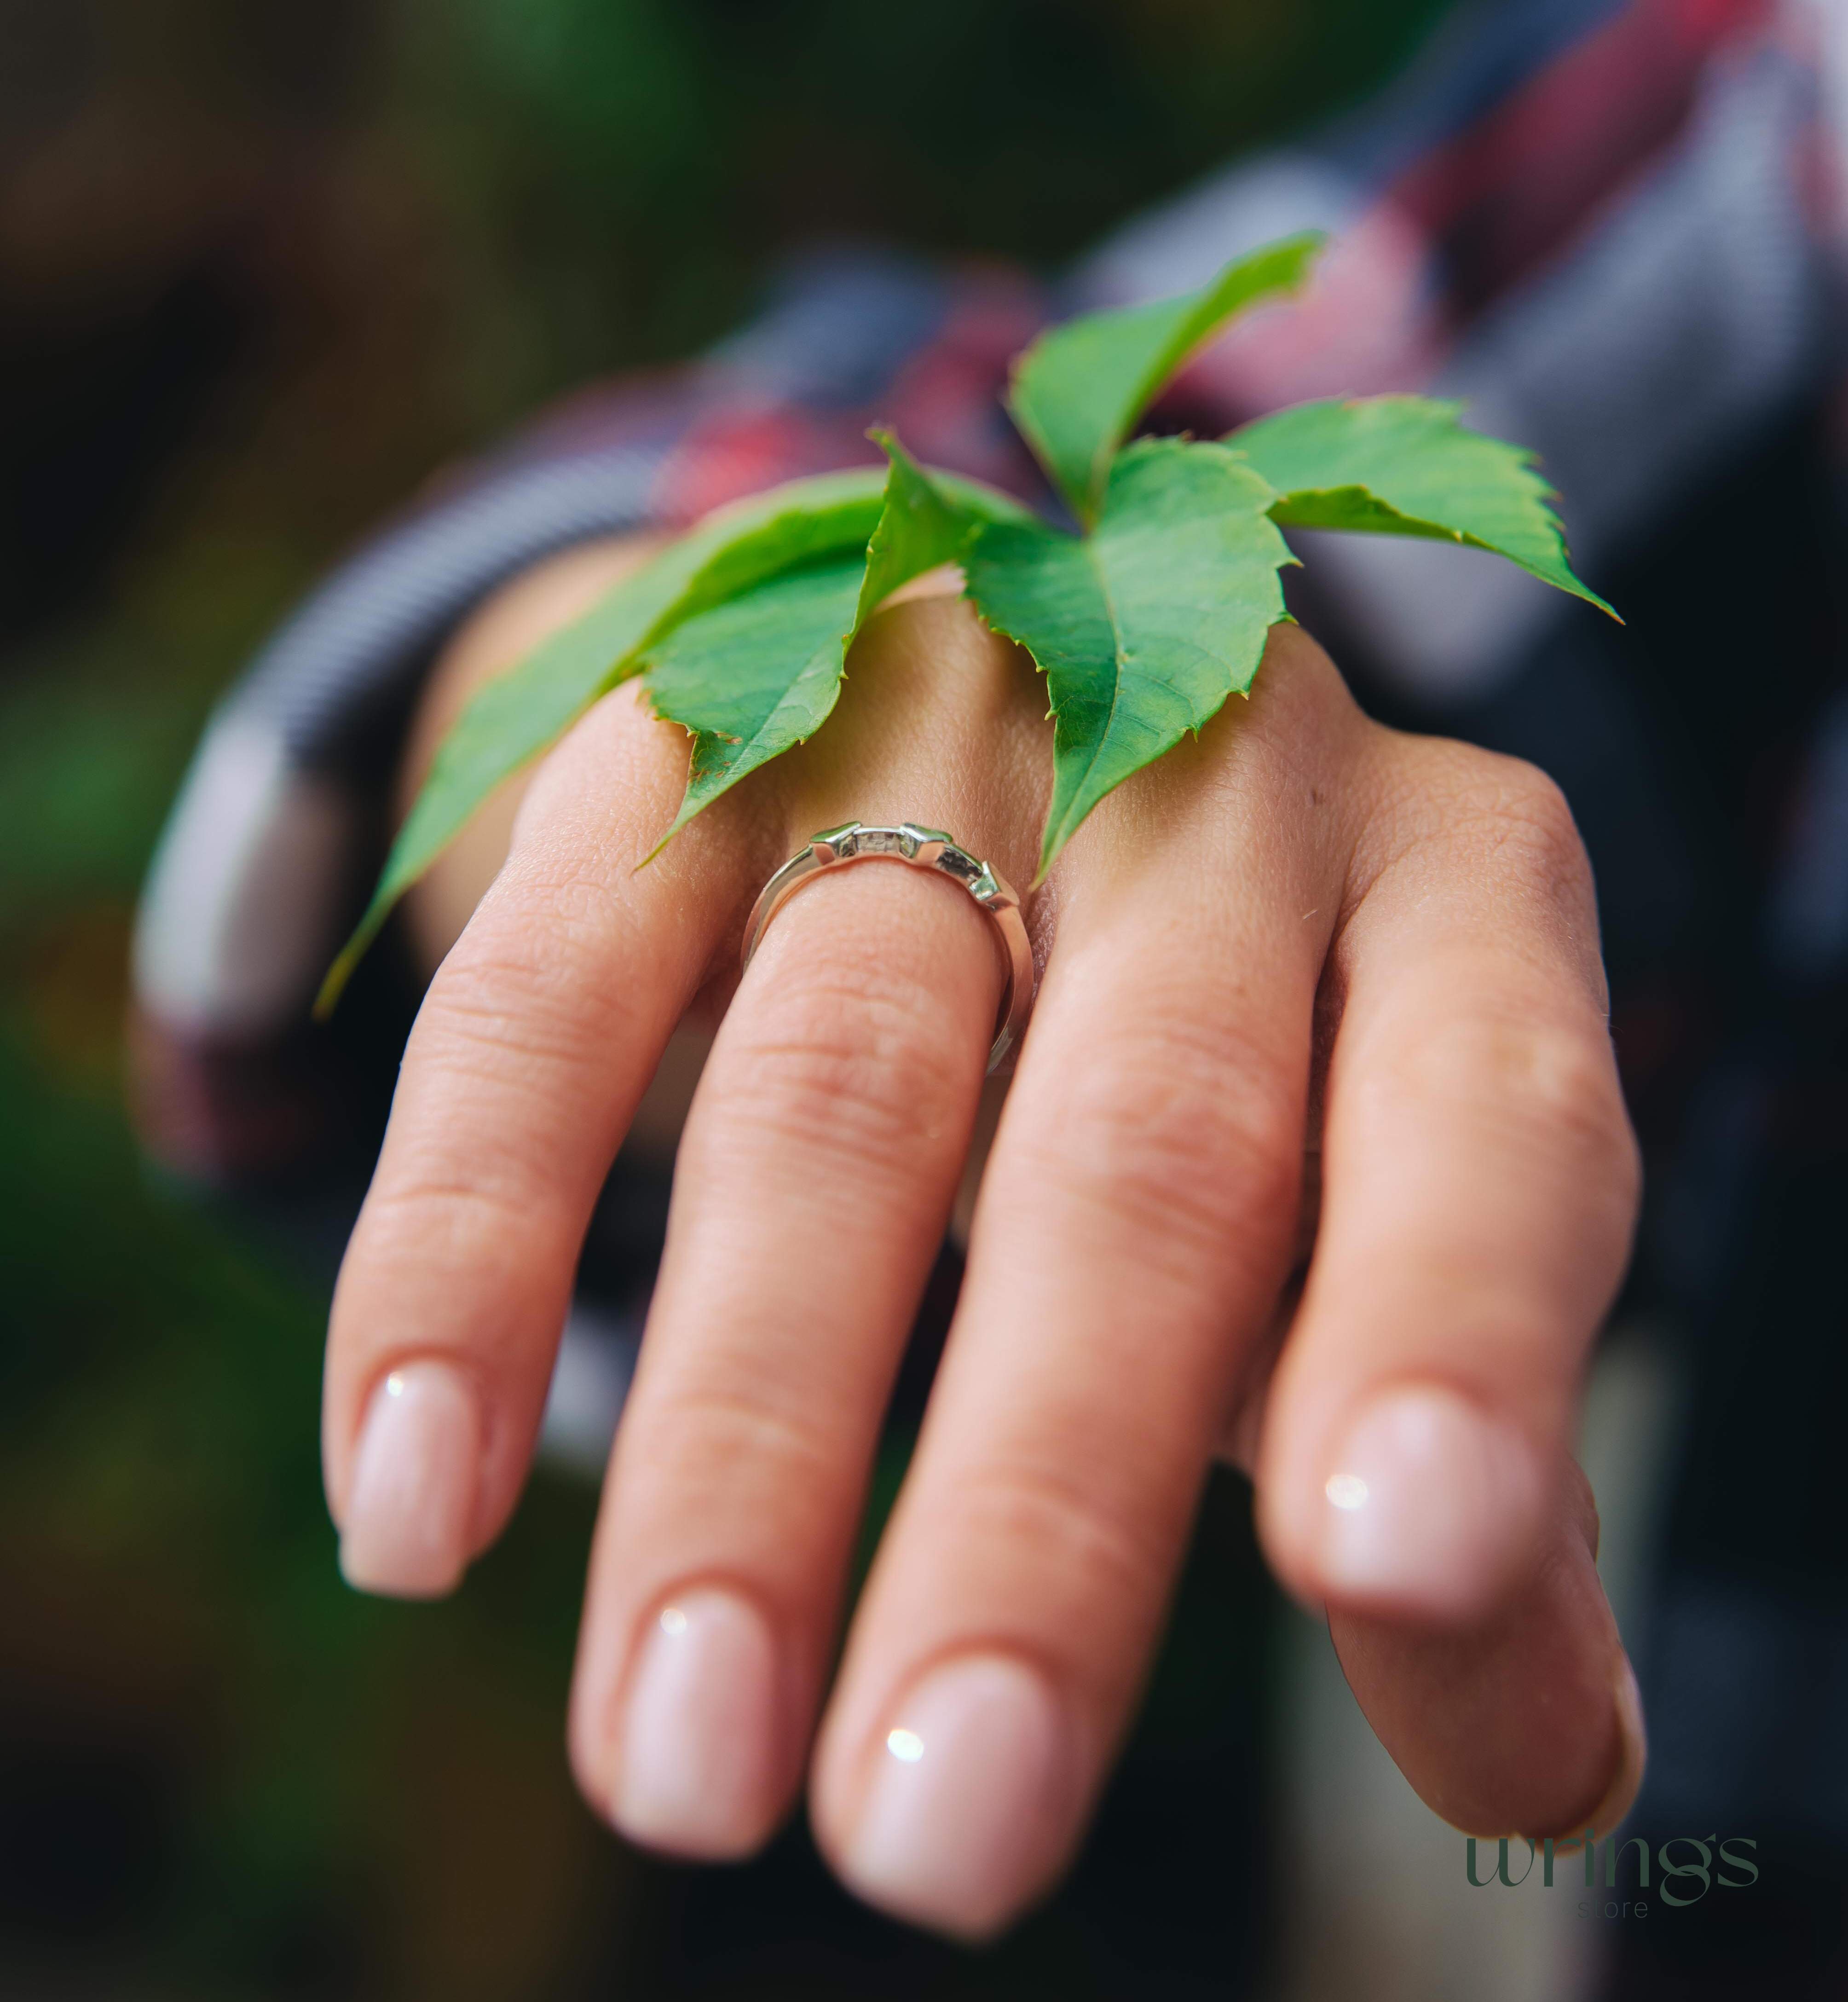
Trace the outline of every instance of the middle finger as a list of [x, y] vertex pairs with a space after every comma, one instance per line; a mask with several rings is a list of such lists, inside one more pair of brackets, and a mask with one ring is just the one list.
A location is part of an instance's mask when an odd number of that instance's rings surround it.
[[853, 1888], [899, 1914], [972, 1937], [988, 1935], [1053, 1878], [1080, 1832], [1146, 1667], [1208, 1464], [1294, 1247], [1316, 979], [1332, 922], [1343, 841], [1332, 757], [1357, 717], [1327, 658], [1292, 629], [1279, 629], [1254, 700], [1107, 802], [1062, 867], [1058, 941], [977, 1209], [964, 1288], [912, 1470], [861, 1604], [817, 1761], [813, 1799], [821, 1840]]

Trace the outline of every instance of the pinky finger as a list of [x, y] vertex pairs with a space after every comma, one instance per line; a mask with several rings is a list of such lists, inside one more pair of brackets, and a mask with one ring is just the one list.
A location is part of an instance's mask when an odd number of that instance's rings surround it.
[[1557, 1487], [1560, 1500], [1530, 1575], [1490, 1624], [1461, 1634], [1330, 1610], [1329, 1629], [1345, 1676], [1374, 1731], [1421, 1799], [1452, 1826], [1477, 1836], [1563, 1836], [1610, 1832], [1630, 1810], [1642, 1780], [1647, 1746], [1638, 1688], [1595, 1568], [1599, 1520], [1588, 1486], [1576, 1465], [1566, 1467]]

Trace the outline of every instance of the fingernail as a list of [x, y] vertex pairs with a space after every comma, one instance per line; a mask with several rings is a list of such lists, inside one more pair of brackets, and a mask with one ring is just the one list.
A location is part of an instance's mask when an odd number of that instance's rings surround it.
[[465, 1567], [479, 1471], [479, 1427], [473, 1393], [462, 1374], [445, 1363], [427, 1361], [409, 1363], [387, 1376], [373, 1393], [358, 1442], [340, 1544], [340, 1567], [348, 1582], [360, 1590], [389, 1596], [417, 1598], [439, 1596], [454, 1589]]
[[740, 1856], [755, 1848], [771, 1833], [779, 1805], [774, 1781], [777, 1718], [776, 1647], [769, 1625], [755, 1606], [730, 1592], [707, 1589], [678, 1596], [661, 1610], [644, 1634], [628, 1694], [611, 1815], [624, 1834], [642, 1843], [710, 1859]]
[[1628, 1655], [1620, 1653], [1614, 1691], [1620, 1748], [1617, 1765], [1610, 1786], [1596, 1807], [1578, 1820], [1602, 1833], [1616, 1830], [1633, 1807], [1641, 1787], [1647, 1763], [1647, 1736], [1640, 1690]]
[[909, 1694], [883, 1742], [858, 1820], [844, 1847], [842, 1871], [850, 1887], [869, 1902], [904, 1918], [972, 1940], [993, 1934], [1046, 1882], [1069, 1836], [1070, 1760], [1068, 1732], [1053, 1694], [1038, 1673], [1009, 1658], [979, 1655], [957, 1661], [929, 1672]]
[[1435, 1386], [1392, 1391], [1365, 1409], [1339, 1448], [1323, 1488], [1320, 1556], [1323, 1582], [1329, 1596], [1442, 1620], [1462, 1620], [1487, 1611], [1537, 1531], [1542, 1495], [1532, 1449], [1513, 1430], [1493, 1422], [1459, 1394]]

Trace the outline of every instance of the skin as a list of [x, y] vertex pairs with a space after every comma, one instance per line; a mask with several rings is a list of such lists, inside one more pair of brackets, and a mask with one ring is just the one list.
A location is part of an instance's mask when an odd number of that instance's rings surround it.
[[[1018, 886], [1031, 880], [1050, 775], [1044, 684], [936, 581], [870, 623], [828, 728], [730, 793], [638, 872], [679, 799], [687, 742], [626, 687], [609, 695], [427, 879], [410, 921], [436, 971], [407, 1050], [389, 1135], [339, 1282], [330, 1337], [323, 1429], [328, 1495], [356, 1583], [410, 1594], [445, 1590], [505, 1523], [525, 1480], [588, 1212], [625, 1134], [668, 1146], [710, 1036], [679, 1142], [669, 1239], [593, 1548], [568, 1736], [584, 1794], [632, 1836], [686, 1855], [741, 1855], [769, 1838], [806, 1781], [818, 1840], [849, 1885], [900, 1916], [971, 1939], [1000, 1930], [1055, 1883], [1081, 1834], [1135, 1707], [1212, 1457], [1228, 1453], [1253, 1474], [1260, 1536], [1284, 1585], [1322, 1610], [1358, 1699], [1413, 1786], [1460, 1828], [1539, 1836], [1613, 1827], [1642, 1774], [1635, 1688], [1595, 1570], [1595, 1510], [1567, 1452], [1582, 1368], [1627, 1259], [1639, 1172], [1612, 1058], [1589, 868], [1557, 789], [1530, 766], [1371, 723], [1307, 634], [1278, 627], [1254, 692], [1099, 807], [1027, 906], [1043, 975], [1034, 1020], [997, 1122], [984, 1112], [983, 1070], [1001, 980], [985, 919], [953, 886], [887, 863], [842, 870], [791, 901], [741, 984], [737, 944], [758, 887], [814, 829], [854, 818], [947, 826]], [[835, 1665], [844, 1584], [885, 1398], [958, 1188], [969, 1219], [968, 1276], [914, 1463]], [[459, 634], [433, 682], [406, 785], [469, 689], [575, 612], [638, 553], [603, 545], [529, 573]], [[385, 1446], [392, 1381], [413, 1386], [419, 1522], [453, 1515], [453, 1537], [410, 1551]]]

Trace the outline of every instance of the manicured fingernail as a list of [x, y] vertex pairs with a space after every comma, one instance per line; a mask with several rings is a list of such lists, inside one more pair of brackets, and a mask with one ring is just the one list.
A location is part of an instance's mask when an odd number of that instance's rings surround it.
[[[1613, 1777], [1595, 1806], [1573, 1817], [1567, 1825], [1567, 1836], [1579, 1839], [1588, 1828], [1594, 1841], [1616, 1833], [1630, 1811], [1640, 1792], [1647, 1765], [1647, 1739], [1640, 1690], [1628, 1656], [1620, 1651], [1613, 1684], [1618, 1748]], [[1556, 1834], [1556, 1846], [1564, 1848], [1567, 1844]], [[1574, 1839], [1570, 1845], [1577, 1850], [1579, 1843]]]
[[474, 1395], [465, 1377], [447, 1364], [427, 1360], [408, 1364], [388, 1375], [373, 1394], [358, 1441], [340, 1546], [340, 1567], [348, 1582], [361, 1590], [389, 1596], [417, 1598], [439, 1596], [455, 1588], [465, 1566], [479, 1474], [480, 1428]]
[[1069, 1733], [1052, 1693], [1037, 1672], [1003, 1656], [975, 1656], [954, 1662], [926, 1675], [900, 1707], [880, 1749], [859, 1819], [843, 1848], [842, 1873], [851, 1888], [871, 1903], [909, 1920], [974, 1940], [992, 1934], [1044, 1883], [1068, 1840], [1072, 1781]]
[[1454, 1392], [1433, 1386], [1396, 1390], [1366, 1407], [1339, 1446], [1323, 1487], [1319, 1555], [1322, 1581], [1328, 1596], [1414, 1615], [1457, 1620], [1487, 1611], [1537, 1531], [1543, 1497], [1532, 1449], [1523, 1439]]
[[717, 1859], [748, 1854], [771, 1833], [780, 1803], [774, 1785], [777, 1714], [776, 1648], [768, 1623], [753, 1606], [730, 1592], [705, 1589], [678, 1597], [663, 1608], [643, 1634], [627, 1698], [612, 1815], [619, 1829], [635, 1841], [689, 1855]]
[[1614, 1692], [1620, 1746], [1619, 1760], [1611, 1784], [1596, 1808], [1581, 1819], [1599, 1832], [1614, 1831], [1630, 1811], [1640, 1791], [1647, 1763], [1647, 1736], [1641, 1695], [1634, 1672], [1627, 1655], [1620, 1654]]

